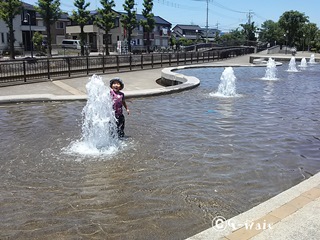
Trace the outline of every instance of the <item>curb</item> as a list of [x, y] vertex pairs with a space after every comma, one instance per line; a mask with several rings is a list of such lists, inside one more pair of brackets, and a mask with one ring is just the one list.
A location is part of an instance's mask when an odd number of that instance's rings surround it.
[[[123, 91], [127, 99], [128, 98], [135, 98], [156, 96], [175, 93], [195, 88], [200, 85], [200, 80], [194, 77], [190, 76], [186, 76], [172, 72], [173, 70], [183, 69], [183, 67], [174, 67], [172, 68], [164, 68], [161, 73], [161, 77], [172, 84], [172, 86], [141, 90]], [[87, 100], [87, 95], [65, 95], [43, 94], [29, 94], [27, 95], [20, 95], [0, 96], [0, 104], [10, 103], [31, 102], [36, 102], [59, 101], [75, 101], [80, 100], [84, 101]]]

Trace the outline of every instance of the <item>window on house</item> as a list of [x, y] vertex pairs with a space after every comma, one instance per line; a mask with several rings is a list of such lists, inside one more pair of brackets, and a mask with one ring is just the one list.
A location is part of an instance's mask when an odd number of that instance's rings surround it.
[[119, 18], [116, 18], [114, 23], [115, 27], [119, 27]]
[[64, 22], [58, 21], [56, 23], [56, 29], [64, 29]]
[[5, 43], [4, 34], [5, 33], [1, 33], [1, 42], [4, 43]]

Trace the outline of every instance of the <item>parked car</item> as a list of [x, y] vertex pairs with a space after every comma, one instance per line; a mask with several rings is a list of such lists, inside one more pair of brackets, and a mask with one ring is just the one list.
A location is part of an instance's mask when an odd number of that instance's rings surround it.
[[61, 48], [65, 48], [78, 49], [78, 50], [81, 49], [80, 40], [68, 39], [64, 39], [62, 42], [61, 46], [63, 47]]

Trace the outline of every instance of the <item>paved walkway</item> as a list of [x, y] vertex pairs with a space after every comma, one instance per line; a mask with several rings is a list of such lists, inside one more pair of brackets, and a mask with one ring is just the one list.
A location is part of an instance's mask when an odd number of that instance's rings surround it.
[[[219, 224], [194, 236], [189, 238], [190, 240], [217, 239], [233, 240], [250, 239], [261, 240], [268, 239], [320, 239], [320, 172], [314, 176], [246, 212], [222, 222], [223, 218], [217, 220]], [[45, 82], [5, 87], [0, 88], [0, 104], [19, 101], [54, 100], [65, 100], [86, 99], [86, 92], [85, 85], [89, 81], [89, 77], [76, 78], [49, 82]], [[167, 88], [161, 86], [156, 83], [157, 79], [161, 78], [162, 69], [147, 70], [127, 72], [113, 74], [101, 75], [106, 85], [111, 77], [119, 77], [123, 79], [125, 84], [125, 94], [131, 96], [144, 96], [154, 93], [158, 94], [167, 93]], [[196, 65], [199, 66], [241, 66], [245, 65], [250, 66], [249, 59], [249, 55], [220, 61]], [[266, 59], [270, 57], [275, 58], [287, 59], [289, 61], [292, 55], [278, 54], [267, 54], [264, 52], [253, 56]], [[299, 52], [296, 56], [297, 59], [304, 57], [309, 58], [311, 54], [306, 52]], [[317, 59], [320, 57], [316, 54]]]

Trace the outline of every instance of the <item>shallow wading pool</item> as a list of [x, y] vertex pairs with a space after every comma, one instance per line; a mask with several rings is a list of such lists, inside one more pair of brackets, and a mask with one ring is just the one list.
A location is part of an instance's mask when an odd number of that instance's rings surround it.
[[265, 73], [265, 68], [235, 68], [237, 98], [220, 98], [210, 96], [217, 90], [223, 68], [189, 69], [178, 71], [186, 75], [192, 75], [201, 79], [201, 85], [195, 89], [177, 94], [127, 101], [132, 114], [126, 117], [126, 135], [123, 150], [111, 156], [86, 156], [67, 154], [64, 149], [73, 141], [80, 138], [82, 119], [81, 112], [86, 102], [60, 102], [5, 105], [0, 107], [1, 140], [0, 185], [1, 238], [20, 239], [183, 239], [211, 227], [211, 220], [218, 215], [229, 218], [245, 211], [320, 171], [320, 90], [320, 65], [311, 65], [297, 73], [287, 73], [288, 63], [277, 68], [278, 81], [266, 81], [261, 79]]

